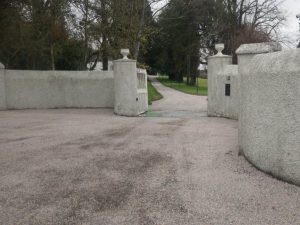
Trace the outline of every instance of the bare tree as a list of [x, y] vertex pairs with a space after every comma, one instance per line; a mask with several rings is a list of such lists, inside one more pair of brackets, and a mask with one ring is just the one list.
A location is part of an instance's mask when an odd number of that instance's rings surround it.
[[87, 64], [91, 56], [91, 54], [89, 51], [91, 43], [90, 27], [91, 25], [95, 20], [94, 6], [95, 2], [94, 0], [72, 0], [72, 3], [76, 10], [75, 14], [78, 20], [79, 20], [78, 23], [79, 31], [82, 37], [84, 44], [84, 58], [82, 62], [82, 69], [86, 69]]
[[241, 44], [246, 43], [251, 43], [274, 40], [278, 38], [278, 30], [285, 20], [285, 18], [280, 7], [283, 1], [284, 0], [222, 0], [225, 9], [223, 17], [224, 19], [220, 26], [222, 39], [226, 43], [227, 49], [227, 53], [235, 55], [235, 51]]
[[141, 40], [143, 33], [146, 20], [146, 11], [147, 9], [151, 11], [152, 11], [152, 18], [150, 19], [154, 19], [156, 15], [160, 13], [163, 9], [167, 7], [169, 3], [169, 1], [163, 0], [142, 0], [141, 16], [140, 17], [139, 24], [135, 46], [135, 51], [133, 56], [136, 60], [138, 58], [141, 42]]

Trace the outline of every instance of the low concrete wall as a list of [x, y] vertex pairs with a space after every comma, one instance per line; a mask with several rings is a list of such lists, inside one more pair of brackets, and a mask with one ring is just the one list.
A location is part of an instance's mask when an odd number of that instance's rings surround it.
[[[30, 71], [4, 70], [5, 90], [5, 100], [7, 109], [32, 109], [55, 108], [87, 108], [110, 107], [114, 107], [114, 77], [113, 72], [85, 71]], [[3, 95], [3, 92], [0, 92], [0, 102]], [[3, 82], [0, 74], [0, 85]]]
[[114, 61], [114, 71], [34, 71], [12, 70], [5, 70], [4, 66], [0, 62], [0, 110], [13, 109], [39, 109], [62, 108], [114, 108], [114, 112], [119, 115], [128, 116], [136, 116], [148, 110], [147, 74], [145, 70], [137, 74], [136, 61], [128, 59], [129, 49], [121, 49], [122, 59]]
[[[215, 114], [218, 116], [233, 119], [238, 119], [239, 109], [239, 95], [238, 72], [238, 66], [236, 65], [228, 65], [223, 69], [225, 70], [220, 71], [216, 78], [218, 88], [216, 91], [216, 103]], [[228, 96], [225, 95], [225, 86], [229, 84], [230, 91], [229, 89], [230, 92]]]
[[241, 114], [240, 121], [242, 129], [239, 131], [243, 153], [247, 159], [260, 169], [277, 177], [290, 182], [300, 185], [300, 86], [300, 49], [259, 55], [253, 58], [248, 66], [248, 70], [243, 71], [241, 83]]

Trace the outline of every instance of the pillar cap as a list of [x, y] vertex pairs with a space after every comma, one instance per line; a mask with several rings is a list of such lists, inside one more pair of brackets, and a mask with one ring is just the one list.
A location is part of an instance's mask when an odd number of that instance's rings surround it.
[[130, 50], [128, 49], [121, 49], [120, 52], [123, 57], [122, 59], [115, 60], [115, 62], [136, 62], [136, 60], [130, 59], [128, 57], [129, 53], [130, 55]]
[[114, 62], [123, 62], [125, 63], [128, 62], [126, 63], [131, 62], [138, 62], [136, 60], [130, 59], [117, 59], [119, 60], [114, 60]]
[[206, 59], [208, 60], [221, 59], [229, 58], [232, 59], [232, 56], [228, 55], [212, 55], [214, 56], [210, 56]]
[[237, 49], [236, 54], [239, 55], [247, 55], [258, 54], [262, 54], [267, 53], [280, 51], [282, 50], [282, 46], [277, 42], [262, 42], [264, 43], [259, 43], [243, 44]]
[[3, 69], [4, 71], [5, 67], [0, 61], [0, 69]]

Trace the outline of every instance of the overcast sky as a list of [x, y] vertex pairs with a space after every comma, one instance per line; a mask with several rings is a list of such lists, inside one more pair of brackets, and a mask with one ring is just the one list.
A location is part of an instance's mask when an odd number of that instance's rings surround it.
[[299, 31], [299, 22], [300, 22], [296, 17], [297, 14], [300, 14], [300, 0], [286, 0], [283, 4], [282, 6], [285, 13], [287, 17], [287, 20], [285, 26], [281, 28], [283, 35], [287, 35], [290, 37], [291, 41], [295, 43], [295, 42], [299, 41], [300, 32]]

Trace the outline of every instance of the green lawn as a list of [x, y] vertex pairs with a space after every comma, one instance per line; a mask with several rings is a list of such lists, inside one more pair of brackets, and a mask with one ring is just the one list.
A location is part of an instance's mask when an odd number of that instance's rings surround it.
[[154, 100], [155, 101], [162, 99], [163, 97], [154, 87], [150, 81], [148, 81], [148, 101], [150, 106]]
[[185, 93], [196, 95], [207, 96], [207, 79], [199, 78], [198, 79], [198, 89], [196, 85], [194, 86], [190, 86], [185, 83], [186, 79], [187, 78], [185, 78], [183, 83], [179, 83], [171, 80], [169, 80], [167, 76], [160, 76], [158, 79], [161, 83], [168, 87], [181, 91]]

